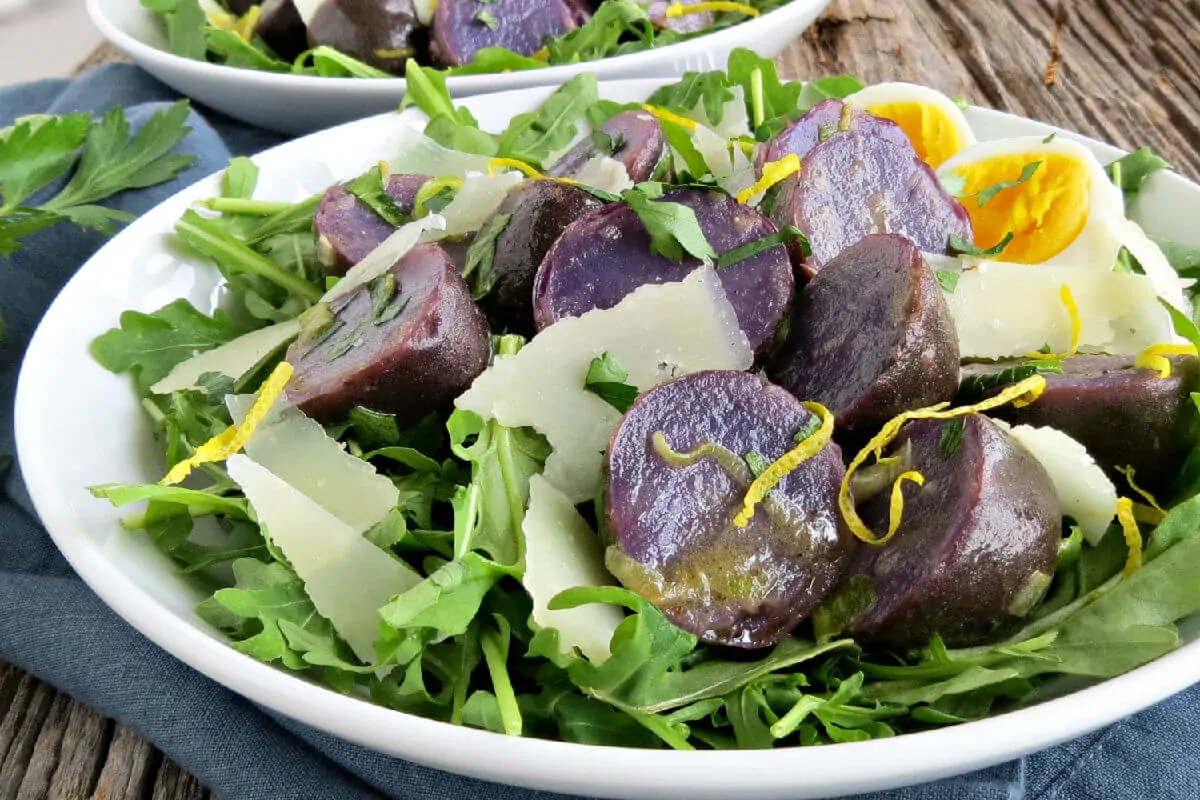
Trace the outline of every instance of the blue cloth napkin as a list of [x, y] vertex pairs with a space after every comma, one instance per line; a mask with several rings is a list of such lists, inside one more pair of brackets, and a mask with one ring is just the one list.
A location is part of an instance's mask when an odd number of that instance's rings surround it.
[[[16, 466], [0, 477], [0, 659], [13, 663], [112, 717], [132, 726], [226, 800], [304, 800], [430, 799], [567, 800], [558, 796], [455, 776], [373, 753], [266, 711], [214, 683], [153, 645], [108, 609], [74, 574], [40, 525]], [[939, 783], [863, 796], [861, 800], [1195, 800], [1200, 794], [1200, 689], [1193, 689], [1117, 725], [1026, 759]], [[0, 454], [15, 454], [12, 420], [15, 386], [21, 358], [35, 327], [61, 286], [104, 241], [96, 234], [64, 226], [35, 235], [24, 250], [0, 263], [0, 310], [8, 324], [8, 341], [0, 347]], [[34, 113], [99, 112], [122, 104], [135, 126], [177, 95], [135, 67], [109, 64], [72, 81], [48, 81], [0, 90], [0, 128], [21, 116]], [[230, 155], [249, 155], [281, 141], [276, 135], [252, 129], [202, 108], [189, 120], [193, 130], [182, 146], [199, 160], [172, 183], [122, 195], [113, 204], [131, 213], [143, 213], [184, 186], [224, 167]]]

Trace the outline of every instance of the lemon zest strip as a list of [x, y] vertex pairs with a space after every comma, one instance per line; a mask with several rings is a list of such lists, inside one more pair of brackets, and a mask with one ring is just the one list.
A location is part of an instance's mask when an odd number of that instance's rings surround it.
[[1159, 512], [1165, 513], [1165, 511], [1150, 492], [1139, 486], [1134, 480], [1135, 470], [1130, 464], [1126, 466], [1116, 468], [1125, 478], [1131, 489], [1144, 499], [1148, 504], [1152, 508]]
[[1117, 518], [1122, 528], [1128, 549], [1128, 554], [1122, 574], [1127, 577], [1140, 568], [1142, 564], [1142, 541], [1141, 534], [1134, 515], [1132, 501], [1128, 498], [1123, 497], [1118, 500], [1117, 507]]
[[693, 120], [673, 113], [660, 107], [648, 104], [643, 104], [642, 109], [650, 113], [661, 120], [679, 125], [683, 127], [690, 132], [694, 132], [697, 128], [697, 123]]
[[234, 31], [238, 37], [244, 41], [249, 42], [259, 21], [261, 14], [261, 6], [257, 4], [251, 6], [237, 21]]
[[414, 199], [413, 208], [413, 218], [421, 218], [428, 214], [426, 203], [446, 187], [456, 191], [462, 188], [464, 180], [455, 176], [441, 176], [427, 181], [420, 187]]
[[776, 184], [799, 171], [801, 167], [801, 162], [797, 154], [791, 153], [780, 159], [765, 164], [762, 171], [762, 176], [757, 182], [738, 193], [736, 200], [741, 204], [745, 204], [753, 197], [768, 190]]
[[294, 371], [292, 365], [285, 361], [278, 364], [261, 386], [257, 398], [240, 425], [231, 426], [196, 448], [191, 456], [173, 466], [160, 483], [167, 486], [178, 484], [190, 475], [195, 467], [203, 464], [223, 461], [240, 451], [277, 400]]
[[728, 0], [707, 0], [703, 2], [686, 5], [680, 2], [673, 3], [666, 8], [664, 17], [675, 18], [690, 14], [697, 14], [707, 12], [727, 11], [740, 13], [750, 17], [758, 17], [761, 13], [757, 8], [741, 3]]
[[1054, 353], [1030, 352], [1027, 357], [1037, 360], [1062, 360], [1072, 357], [1077, 353], [1081, 338], [1082, 322], [1077, 305], [1068, 284], [1063, 284], [1060, 291], [1060, 298], [1070, 318], [1071, 330], [1071, 338], [1068, 350], [1063, 353]]
[[213, 12], [206, 15], [209, 23], [212, 27], [236, 33], [237, 29], [238, 19], [235, 15], [225, 12]]
[[814, 402], [803, 402], [804, 407], [816, 415], [821, 421], [820, 427], [796, 446], [784, 454], [765, 469], [749, 486], [743, 500], [743, 508], [734, 519], [734, 525], [738, 528], [745, 528], [755, 513], [756, 507], [779, 482], [804, 462], [814, 457], [822, 451], [831, 439], [834, 428], [834, 416], [826, 407]]
[[919, 486], [924, 486], [925, 478], [920, 472], [913, 470], [900, 474], [893, 483], [889, 511], [889, 528], [885, 539], [891, 539], [897, 532], [903, 515], [904, 501], [902, 490], [902, 483], [906, 480], [914, 482]]
[[513, 169], [522, 173], [527, 177], [535, 179], [539, 179], [544, 177], [542, 173], [526, 163], [517, 159], [501, 157], [493, 157], [488, 162], [487, 168], [489, 176], [494, 176], [500, 171], [504, 169]]
[[1141, 352], [1135, 360], [1135, 366], [1157, 370], [1161, 380], [1170, 377], [1172, 370], [1171, 362], [1167, 356], [1198, 356], [1197, 347], [1193, 344], [1172, 344], [1161, 343], [1151, 345]]
[[[891, 419], [855, 456], [847, 468], [839, 489], [838, 506], [848, 527], [855, 536], [868, 544], [881, 545], [890, 540], [899, 526], [899, 513], [902, 509], [902, 498], [898, 507], [896, 496], [900, 482], [908, 473], [901, 475], [894, 484], [889, 528], [886, 535], [878, 537], [867, 527], [858, 514], [850, 489], [851, 477], [873, 453], [878, 460], [884, 448], [894, 440], [906, 422], [918, 419], [950, 419], [993, 409], [1009, 403], [1030, 403], [1037, 399], [1046, 387], [1045, 377], [1035, 374], [1011, 386], [994, 396], [972, 405], [953, 408], [945, 402], [927, 408], [904, 412]], [[919, 482], [910, 476], [909, 480], [923, 484], [923, 478]]]
[[548, 48], [543, 47], [539, 50], [531, 54], [529, 58], [548, 63], [550, 55]]

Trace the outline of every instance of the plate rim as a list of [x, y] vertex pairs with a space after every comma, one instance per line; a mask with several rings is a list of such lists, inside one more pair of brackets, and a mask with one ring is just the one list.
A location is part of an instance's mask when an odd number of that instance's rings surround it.
[[[174, 613], [121, 573], [101, 552], [74, 515], [71, 503], [54, 490], [52, 460], [34, 457], [40, 446], [33, 420], [38, 414], [36, 387], [46, 362], [37, 355], [51, 348], [60, 317], [68, 317], [70, 292], [93, 263], [143, 237], [141, 223], [151, 212], [218, 178], [219, 172], [196, 181], [160, 203], [100, 248], [64, 285], [37, 326], [19, 368], [14, 414], [18, 463], [42, 525], [78, 575], [114, 612], [173, 657], [248, 700], [370, 750], [471, 777], [545, 790], [617, 797], [646, 797], [661, 792], [652, 775], [670, 769], [681, 791], [694, 798], [727, 797], [734, 781], [740, 796], [792, 798], [829, 796], [899, 787], [969, 772], [1059, 744], [1130, 716], [1200, 681], [1200, 640], [1182, 645], [1177, 650], [1125, 674], [1036, 705], [977, 721], [885, 739], [807, 748], [686, 752], [575, 744], [553, 740], [518, 738], [436, 721], [348, 697], [240, 653]], [[1125, 152], [1089, 137], [1005, 112], [973, 108], [972, 115], [1036, 126], [1112, 153]], [[347, 127], [377, 123], [382, 114], [315, 133], [258, 153], [253, 158], [288, 150], [300, 141], [338, 136]], [[466, 98], [461, 103], [498, 103], [507, 95], [547, 93], [555, 87], [545, 86]], [[602, 81], [599, 88], [657, 86], [672, 79]], [[1174, 172], [1155, 179], [1180, 182], [1200, 199], [1200, 187]], [[938, 753], [953, 753], [951, 760], [937, 757]]]

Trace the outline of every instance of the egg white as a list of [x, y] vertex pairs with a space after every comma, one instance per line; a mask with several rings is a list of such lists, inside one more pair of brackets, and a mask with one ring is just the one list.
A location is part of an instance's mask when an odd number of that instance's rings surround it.
[[902, 82], [891, 82], [872, 85], [846, 97], [843, 102], [847, 103], [869, 112], [872, 107], [895, 103], [908, 103], [922, 105], [936, 110], [949, 124], [959, 137], [959, 152], [976, 145], [976, 138], [962, 110], [947, 96], [928, 87]]

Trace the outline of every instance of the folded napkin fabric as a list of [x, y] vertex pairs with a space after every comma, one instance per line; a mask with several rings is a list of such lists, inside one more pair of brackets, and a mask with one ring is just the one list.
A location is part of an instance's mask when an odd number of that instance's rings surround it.
[[[194, 671], [148, 641], [108, 609], [69, 568], [38, 521], [16, 464], [0, 477], [0, 659], [14, 663], [102, 712], [136, 729], [225, 800], [468, 800], [553, 800], [559, 796], [460, 777], [371, 752], [262, 709]], [[1195, 688], [1126, 721], [1029, 758], [941, 782], [861, 796], [861, 800], [1196, 800], [1200, 795], [1200, 690]], [[63, 284], [104, 241], [98, 234], [61, 225], [30, 237], [24, 250], [0, 262], [0, 312], [8, 324], [8, 339], [0, 348], [0, 455], [14, 455], [13, 400], [21, 358], [38, 321]], [[130, 65], [107, 65], [72, 81], [47, 81], [0, 90], [0, 128], [28, 113], [102, 112], [121, 104], [135, 127], [161, 106], [178, 98], [171, 90]], [[188, 123], [194, 129], [181, 146], [198, 160], [171, 183], [117, 196], [111, 204], [133, 213], [142, 213], [187, 185], [224, 167], [230, 156], [251, 154], [281, 141], [275, 134], [251, 129], [207, 109], [195, 108]], [[666, 784], [663, 797], [674, 797]]]

